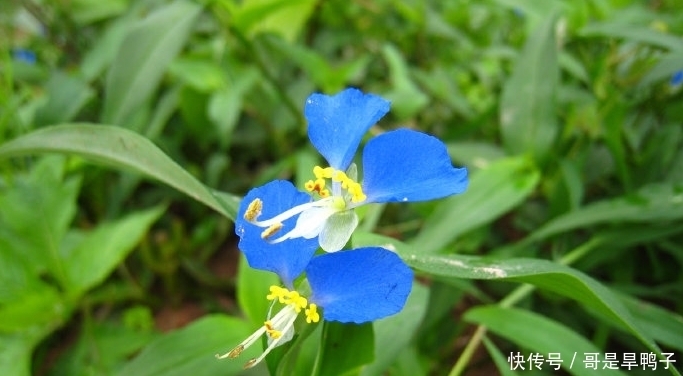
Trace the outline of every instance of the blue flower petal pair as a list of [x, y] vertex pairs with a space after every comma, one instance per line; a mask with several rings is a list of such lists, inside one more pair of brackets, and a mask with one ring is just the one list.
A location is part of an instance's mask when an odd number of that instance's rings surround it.
[[[239, 246], [251, 267], [276, 273], [288, 288], [292, 289], [293, 280], [305, 271], [311, 287], [312, 293], [310, 300], [323, 308], [323, 315], [326, 320], [358, 323], [370, 321], [394, 314], [401, 310], [411, 289], [413, 275], [411, 269], [394, 253], [381, 247], [370, 247], [325, 254], [313, 257], [317, 246], [317, 239], [298, 238], [275, 244], [271, 244], [261, 238], [260, 229], [243, 218], [248, 209], [248, 203], [258, 196], [263, 202], [262, 216], [274, 215], [293, 206], [310, 201], [310, 195], [300, 192], [288, 181], [273, 181], [248, 193], [240, 207], [236, 224], [236, 233], [241, 236]], [[284, 221], [283, 226], [293, 226], [294, 217]]]
[[[423, 201], [436, 199], [464, 192], [468, 184], [466, 168], [453, 168], [445, 146], [441, 141], [436, 138], [423, 133], [407, 129], [400, 129], [382, 134], [370, 140], [365, 147], [362, 161], [364, 178], [361, 186], [367, 197], [367, 202]], [[374, 94], [365, 94], [355, 88], [349, 88], [334, 96], [319, 94], [312, 94], [306, 102], [304, 113], [309, 123], [308, 132], [311, 142], [332, 167], [337, 170], [345, 171], [350, 165], [362, 138], [372, 126], [388, 112], [391, 103]]]
[[[287, 208], [278, 213], [269, 208], [270, 216], [263, 212], [259, 219], [250, 219], [252, 226], [242, 226], [244, 234], [254, 231], [260, 234], [262, 229], [267, 229], [270, 245], [301, 238], [310, 239], [317, 236], [320, 247], [329, 252], [336, 252], [343, 248], [358, 224], [358, 218], [353, 209], [364, 204], [388, 202], [412, 202], [436, 199], [463, 192], [468, 187], [467, 169], [453, 167], [445, 145], [435, 137], [408, 129], [399, 129], [381, 134], [370, 140], [364, 148], [362, 165], [364, 178], [360, 183], [356, 181], [356, 168], [351, 162], [363, 136], [388, 110], [389, 102], [376, 95], [363, 93], [356, 89], [347, 89], [336, 95], [331, 96], [312, 94], [305, 104], [305, 114], [309, 122], [309, 136], [313, 144], [329, 163], [330, 167], [324, 168], [318, 166], [312, 171], [316, 178], [306, 183], [305, 189], [319, 197], [315, 202], [300, 200], [301, 204]], [[272, 193], [261, 188], [251, 190], [247, 198], [257, 198]], [[280, 228], [276, 226], [285, 219], [290, 221]], [[296, 223], [290, 220], [296, 216]]]
[[[312, 198], [308, 194], [298, 191], [290, 181], [276, 180], [256, 189], [252, 189], [242, 200], [235, 223], [235, 232], [240, 238], [238, 248], [242, 250], [251, 268], [269, 271], [276, 273], [288, 288], [292, 288], [292, 281], [303, 272], [318, 247], [318, 239], [295, 238], [286, 242], [274, 243], [269, 242], [261, 236], [263, 229], [247, 221], [244, 217], [250, 203], [257, 198], [263, 201], [262, 217], [272, 217], [295, 206], [310, 202]], [[291, 218], [282, 222], [283, 229], [294, 228], [297, 218]]]

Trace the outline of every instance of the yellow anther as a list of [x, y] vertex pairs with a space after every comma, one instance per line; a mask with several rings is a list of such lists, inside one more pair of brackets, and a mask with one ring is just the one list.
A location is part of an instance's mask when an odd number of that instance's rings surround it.
[[330, 179], [334, 182], [341, 183], [341, 188], [349, 192], [351, 196], [351, 202], [358, 203], [366, 200], [366, 197], [363, 192], [360, 184], [347, 176], [345, 172], [328, 167], [324, 168], [316, 166], [312, 169], [316, 179], [307, 181], [304, 185], [305, 189], [309, 192], [316, 192], [322, 199], [330, 196], [329, 190], [325, 188], [326, 184], [324, 179]]
[[344, 172], [337, 170], [336, 172], [335, 170], [332, 176], [332, 180], [336, 182], [344, 182], [348, 180], [350, 180], [346, 175]]
[[309, 192], [312, 192], [315, 188], [315, 182], [312, 180], [308, 180], [304, 185], [305, 189]]
[[305, 309], [306, 321], [308, 323], [315, 323], [319, 322], [320, 318], [320, 316], [318, 312], [317, 311], [317, 305], [313, 303], [312, 303]]
[[237, 357], [244, 351], [244, 347], [243, 345], [239, 345], [230, 351], [227, 356], [232, 359]]
[[248, 369], [252, 367], [256, 364], [258, 359], [256, 358], [252, 358], [254, 359], [251, 359], [244, 364], [243, 369]]
[[248, 221], [252, 221], [256, 219], [261, 213], [263, 205], [263, 201], [258, 198], [256, 198], [249, 204], [246, 211], [245, 210], [244, 218]]
[[290, 304], [295, 310], [298, 314], [301, 310], [307, 306], [307, 299], [303, 297], [296, 291], [289, 291], [287, 295], [287, 299], [285, 300], [285, 304]]
[[274, 328], [271, 322], [267, 320], [264, 324], [265, 329], [268, 336], [273, 339], [276, 339], [282, 336], [282, 332]]
[[261, 234], [261, 238], [263, 239], [267, 239], [280, 230], [283, 226], [283, 224], [278, 222], [265, 229]]
[[273, 300], [277, 298], [279, 302], [284, 304], [286, 299], [289, 292], [290, 291], [285, 288], [283, 288], [279, 286], [273, 285], [271, 286], [270, 287], [270, 292], [271, 293], [266, 296], [267, 300]]

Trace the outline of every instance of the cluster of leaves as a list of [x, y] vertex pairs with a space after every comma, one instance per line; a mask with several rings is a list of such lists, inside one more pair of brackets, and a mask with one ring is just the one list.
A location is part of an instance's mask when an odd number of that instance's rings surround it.
[[[511, 352], [561, 353], [566, 363], [573, 353], [673, 352], [680, 368], [683, 349], [683, 248], [683, 91], [677, 78], [683, 68], [683, 20], [677, 0], [551, 0], [421, 1], [209, 0], [23, 1], [8, 4], [0, 19], [0, 159], [0, 373], [9, 375], [52, 374], [210, 375], [238, 373], [242, 362], [216, 361], [212, 356], [231, 347], [262, 323], [268, 308], [263, 296], [276, 277], [246, 268], [238, 262], [230, 225], [241, 193], [276, 177], [293, 179], [302, 187], [318, 157], [306, 140], [302, 101], [313, 91], [335, 92], [349, 85], [390, 98], [393, 109], [380, 125], [384, 130], [406, 125], [440, 136], [447, 144], [455, 164], [468, 166], [472, 178], [468, 193], [438, 202], [407, 206], [377, 205], [366, 210], [353, 246], [391, 245], [420, 277], [403, 313], [372, 324], [374, 332], [341, 325], [316, 331], [275, 353], [268, 365], [272, 374], [390, 374], [394, 375], [459, 374], [472, 369], [510, 373], [505, 356]], [[162, 334], [162, 311], [184, 312], [195, 306], [187, 327]], [[573, 367], [571, 374], [589, 374], [584, 367]], [[19, 57], [21, 51], [35, 53], [35, 60]], [[63, 156], [33, 157], [48, 152]]]

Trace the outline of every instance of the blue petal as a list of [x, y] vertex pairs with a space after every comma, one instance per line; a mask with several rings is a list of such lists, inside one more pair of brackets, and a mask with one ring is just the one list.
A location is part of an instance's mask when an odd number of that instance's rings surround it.
[[[312, 198], [307, 194], [299, 191], [288, 181], [276, 180], [265, 185], [251, 190], [241, 202], [235, 226], [235, 232], [240, 238], [238, 246], [245, 255], [249, 265], [253, 268], [270, 271], [278, 274], [283, 282], [291, 289], [292, 281], [302, 273], [318, 247], [318, 238], [307, 239], [301, 238], [292, 239], [273, 244], [261, 239], [261, 234], [264, 229], [250, 223], [244, 219], [244, 213], [251, 202], [258, 197], [264, 202], [262, 212], [258, 219], [269, 219], [295, 206], [309, 202]], [[295, 216], [283, 222], [283, 227], [278, 233], [284, 233], [295, 227], [297, 217]]]
[[413, 274], [411, 269], [394, 253], [386, 249], [377, 247], [370, 247], [325, 254], [314, 258], [306, 269], [307, 276], [312, 292], [310, 300], [323, 308], [324, 320], [361, 323], [376, 320], [399, 312], [403, 307], [412, 287]]
[[673, 86], [677, 86], [683, 84], [683, 70], [679, 70], [674, 73], [671, 78], [670, 83]]
[[400, 129], [382, 134], [370, 140], [365, 147], [363, 154], [363, 190], [367, 197], [367, 202], [392, 202], [399, 201], [403, 202], [432, 200], [464, 192], [468, 186], [467, 169], [453, 167], [445, 146], [438, 138], [422, 133], [406, 129]]
[[305, 117], [308, 121], [308, 134], [312, 143], [329, 164], [333, 168], [344, 171], [350, 164], [364, 134], [389, 111], [390, 102], [376, 95], [364, 93], [357, 89], [349, 88], [333, 96], [329, 96], [321, 94], [313, 94], [307, 99], [304, 110]]

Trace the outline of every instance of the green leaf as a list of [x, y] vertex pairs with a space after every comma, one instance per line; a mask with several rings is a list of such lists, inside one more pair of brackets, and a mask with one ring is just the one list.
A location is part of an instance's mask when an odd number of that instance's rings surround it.
[[195, 20], [200, 13], [201, 7], [194, 3], [186, 1], [177, 0], [164, 6], [133, 26], [122, 43], [119, 52], [110, 69], [107, 78], [104, 111], [102, 118], [103, 122], [123, 126], [128, 116], [148, 100], [157, 88], [168, 65], [179, 52], [188, 38]]
[[375, 358], [372, 363], [363, 368], [361, 376], [382, 375], [396, 359], [404, 348], [408, 347], [426, 312], [428, 307], [429, 289], [418, 283], [413, 283], [413, 287], [405, 306], [398, 314], [379, 320], [374, 323], [375, 342]]
[[67, 232], [77, 210], [76, 200], [80, 187], [80, 177], [64, 178], [64, 158], [57, 156], [41, 159], [27, 175], [19, 175], [9, 188], [0, 190], [0, 244], [4, 243], [6, 247], [2, 251], [23, 262], [33, 276], [49, 271], [58, 281], [63, 282], [64, 277], [59, 256], [60, 242]]
[[223, 88], [227, 85], [226, 76], [222, 68], [217, 64], [208, 60], [196, 58], [178, 58], [170, 64], [169, 69], [171, 74], [179, 78], [181, 82], [190, 86], [196, 90], [202, 92], [211, 92]]
[[161, 181], [203, 203], [227, 217], [234, 220], [237, 210], [238, 201], [234, 196], [224, 193], [214, 192], [196, 179], [171, 159], [149, 140], [135, 133], [119, 127], [90, 124], [64, 124], [41, 129], [12, 140], [0, 146], [0, 159], [5, 158], [39, 153], [54, 152], [79, 155], [87, 159], [117, 168], [131, 170]]
[[459, 236], [466, 232], [493, 221], [515, 207], [532, 193], [540, 178], [540, 174], [528, 159], [519, 157], [496, 161], [484, 169], [480, 170], [473, 174], [467, 191], [463, 194], [451, 197], [440, 202], [432, 214], [425, 222], [422, 229], [410, 243], [421, 252], [432, 253], [439, 251]]
[[500, 351], [493, 342], [486, 337], [483, 337], [483, 342], [488, 352], [495, 364], [498, 370], [502, 376], [513, 376], [517, 374], [510, 369], [510, 365], [506, 359], [506, 358]]
[[635, 320], [639, 321], [639, 326], [646, 332], [652, 336], [654, 340], [661, 344], [683, 352], [683, 316], [666, 310], [652, 304], [632, 298], [625, 295], [620, 296], [620, 297], [625, 306], [629, 309]]
[[659, 354], [661, 351], [648, 333], [643, 330], [627, 309], [613, 292], [597, 281], [583, 273], [572, 268], [546, 260], [521, 258], [502, 260], [494, 260], [483, 257], [456, 255], [431, 255], [413, 252], [412, 247], [394, 239], [373, 234], [355, 234], [354, 239], [354, 246], [379, 245], [396, 251], [407, 264], [418, 271], [445, 279], [491, 279], [527, 283], [572, 299], [596, 311], [640, 340], [649, 349]]
[[0, 333], [0, 374], [4, 375], [21, 376], [28, 376], [32, 375], [31, 368], [31, 358], [33, 349], [46, 333], [40, 330], [34, 330], [27, 333], [6, 334]]
[[683, 65], [683, 48], [682, 50], [673, 52], [663, 56], [643, 77], [639, 83], [639, 87], [642, 88], [661, 80], [671, 80], [672, 75], [682, 69]]
[[238, 359], [217, 360], [214, 354], [223, 353], [239, 344], [250, 334], [250, 324], [244, 321], [221, 315], [210, 315], [195, 321], [186, 327], [167, 334], [155, 340], [145, 347], [139, 355], [123, 367], [117, 374], [121, 376], [135, 375], [140, 376], [207, 376], [236, 374], [242, 369], [244, 362], [259, 353], [259, 346], [255, 345], [245, 351], [241, 356], [242, 360]]
[[683, 50], [683, 43], [678, 36], [667, 34], [657, 31], [652, 28], [634, 25], [633, 23], [616, 21], [605, 21], [607, 22], [596, 23], [586, 26], [579, 32], [579, 36], [586, 37], [603, 37], [624, 39], [629, 41], [647, 44], [671, 50]]
[[526, 283], [573, 299], [585, 306], [598, 311], [611, 321], [619, 325], [636, 337], [646, 346], [657, 353], [661, 352], [649, 334], [642, 329], [621, 302], [609, 289], [590, 277], [574, 269], [549, 261], [537, 259], [513, 259], [494, 261], [479, 257], [471, 257], [452, 255], [445, 256], [425, 255], [402, 255], [406, 262], [416, 269], [432, 275], [453, 278], [496, 279]]
[[128, 254], [148, 231], [150, 227], [165, 211], [165, 207], [158, 207], [148, 210], [132, 214], [111, 223], [97, 225], [96, 229], [86, 235], [84, 239], [76, 248], [69, 252], [64, 261], [68, 283], [67, 288], [68, 292], [76, 296], [97, 285], [105, 279], [117, 265], [119, 265]]
[[88, 24], [107, 18], [115, 16], [125, 11], [128, 4], [129, 0], [112, 0], [108, 1], [90, 0], [73, 0], [69, 5], [70, 14], [78, 24]]
[[282, 38], [291, 43], [297, 38], [312, 12], [317, 0], [247, 0], [240, 3], [240, 7], [236, 9], [233, 18], [235, 26], [245, 34], [252, 37], [260, 33], [272, 33], [279, 34]]
[[[528, 353], [517, 350], [511, 352], [515, 354], [520, 353], [527, 361], [531, 353], [537, 353], [542, 355], [544, 360], [540, 366], [542, 370], [556, 372], [547, 361], [549, 353], [560, 353], [561, 369], [573, 375], [594, 375], [596, 371], [587, 368], [583, 362], [585, 353], [595, 353], [600, 354], [604, 352], [589, 341], [572, 330], [542, 315], [519, 309], [494, 306], [480, 306], [467, 311], [463, 317], [464, 320], [486, 326], [491, 331], [515, 343], [521, 348], [528, 349]], [[610, 372], [606, 370], [601, 372], [618, 375], [626, 375], [622, 372], [617, 370]], [[531, 366], [528, 361], [523, 363], [526, 371], [530, 371]]]
[[392, 85], [392, 91], [383, 95], [392, 102], [392, 113], [399, 119], [406, 119], [415, 115], [428, 104], [429, 99], [413, 82], [409, 74], [408, 65], [404, 58], [396, 47], [390, 44], [385, 44], [382, 49], [382, 53], [387, 63], [390, 73]]
[[57, 71], [52, 76], [45, 86], [47, 98], [47, 102], [36, 111], [36, 116], [35, 120], [36, 126], [41, 126], [66, 122], [71, 121], [78, 113], [85, 104], [94, 96], [94, 92], [82, 78]]
[[373, 360], [374, 354], [374, 339], [372, 323], [358, 324], [348, 324], [336, 322], [324, 322], [322, 337], [322, 343], [319, 351], [316, 376], [333, 376], [355, 374], [357, 369]]
[[538, 27], [527, 41], [521, 54], [516, 61], [512, 75], [504, 85], [500, 106], [500, 127], [503, 145], [511, 154], [519, 154], [531, 152], [537, 160], [544, 160], [552, 149], [559, 129], [555, 113], [555, 92], [558, 86], [559, 78], [559, 70], [554, 29], [557, 14], [553, 13]]
[[57, 290], [51, 286], [45, 285], [42, 289], [27, 291], [17, 299], [12, 301], [7, 304], [0, 306], [0, 333], [29, 333], [37, 328], [45, 329], [58, 327], [63, 323], [70, 312], [71, 308], [67, 304]]
[[603, 200], [587, 205], [582, 208], [568, 213], [552, 220], [533, 233], [522, 242], [525, 244], [578, 228], [593, 227], [598, 224], [618, 222], [630, 222], [641, 223], [674, 220], [683, 218], [683, 187], [673, 184], [652, 184], [642, 188], [636, 194]]
[[254, 327], [260, 327], [266, 319], [271, 302], [266, 299], [266, 295], [268, 295], [270, 286], [280, 284], [278, 276], [274, 273], [256, 269], [249, 267], [245, 257], [241, 253], [238, 267], [236, 293], [239, 306]]

